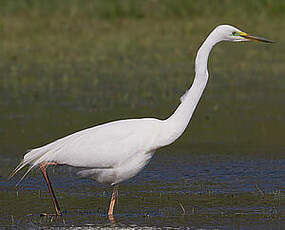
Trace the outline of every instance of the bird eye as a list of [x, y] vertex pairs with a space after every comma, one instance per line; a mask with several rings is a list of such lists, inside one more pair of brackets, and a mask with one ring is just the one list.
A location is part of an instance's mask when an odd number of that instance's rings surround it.
[[239, 36], [239, 33], [235, 31], [231, 33], [233, 34], [231, 35], [235, 36]]

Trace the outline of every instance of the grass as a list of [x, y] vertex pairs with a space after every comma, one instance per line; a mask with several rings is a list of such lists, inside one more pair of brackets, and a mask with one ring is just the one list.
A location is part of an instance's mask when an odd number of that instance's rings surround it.
[[219, 16], [242, 17], [246, 17], [246, 14], [249, 14], [260, 17], [262, 15], [273, 17], [280, 17], [284, 16], [285, 8], [285, 3], [281, 0], [259, 0], [261, 1], [247, 0], [236, 1], [232, 0], [221, 0], [217, 5], [217, 1], [205, 0], [198, 2], [194, 0], [181, 0], [177, 1], [167, 0], [147, 0], [143, 1], [137, 0], [117, 0], [95, 1], [88, 0], [84, 1], [72, 0], [68, 1], [66, 0], [60, 1], [52, 0], [47, 2], [43, 0], [14, 0], [16, 1], [3, 0], [1, 3], [1, 9], [7, 14], [17, 14], [29, 16], [35, 16], [42, 15], [46, 16], [53, 15], [64, 15], [68, 17], [81, 17], [110, 19], [133, 18], [157, 18], [182, 17], [197, 18], [206, 17], [214, 15]]
[[[140, 103], [149, 104], [176, 99], [190, 84], [193, 74], [193, 60], [197, 48], [212, 27], [197, 21], [197, 26], [188, 20], [160, 21], [154, 26], [152, 20], [137, 21], [127, 20], [119, 22], [100, 21], [94, 20], [83, 25], [66, 21], [64, 26], [57, 21], [46, 28], [41, 24], [35, 25], [23, 20], [16, 29], [14, 23], [7, 25], [7, 30], [1, 33], [2, 45], [2, 53], [0, 69], [2, 74], [1, 83], [4, 94], [9, 97], [13, 96], [20, 100], [23, 93], [28, 101], [35, 101], [47, 96], [50, 100], [55, 99], [58, 103], [77, 100], [88, 106], [94, 105], [98, 107], [111, 103], [113, 98], [117, 99], [116, 103], [134, 106]], [[271, 50], [267, 47], [258, 49], [247, 46], [237, 48], [226, 45], [215, 52], [215, 59], [210, 65], [211, 74], [221, 76], [215, 80], [219, 87], [235, 87], [240, 84], [249, 84], [275, 86], [266, 76], [273, 74], [277, 84], [284, 82], [277, 77], [282, 74], [281, 62], [283, 57], [275, 62], [267, 53], [275, 51], [274, 46]], [[274, 74], [271, 69], [259, 64], [261, 62], [274, 62]], [[229, 62], [224, 62], [227, 49], [236, 55], [228, 56]], [[85, 92], [93, 91], [92, 99], [85, 97]], [[239, 72], [241, 76], [229, 78], [228, 75], [235, 75]], [[202, 27], [203, 34], [195, 30]], [[264, 34], [269, 36], [271, 30]], [[257, 80], [255, 75], [261, 75]], [[225, 68], [230, 64], [232, 68]]]
[[[217, 4], [213, 1], [173, 1], [168, 0], [124, 1], [37, 1], [33, 0], [13, 1], [2, 0], [0, 4], [1, 15], [0, 20], [0, 102], [4, 133], [0, 142], [4, 153], [17, 152], [35, 145], [30, 141], [42, 136], [44, 144], [49, 140], [100, 122], [121, 118], [151, 116], [165, 118], [176, 108], [180, 97], [190, 85], [193, 79], [193, 64], [196, 51], [209, 32], [218, 24], [225, 23], [233, 24], [251, 33], [264, 36], [277, 41], [284, 37], [284, 1], [223, 1], [223, 4]], [[284, 152], [284, 148], [282, 136], [284, 128], [283, 116], [284, 72], [283, 64], [285, 59], [283, 40], [272, 46], [257, 44], [223, 44], [215, 48], [209, 62], [210, 82], [191, 124], [191, 131], [184, 139], [186, 144], [199, 151], [204, 148], [217, 151], [262, 152]], [[31, 133], [30, 124], [38, 123], [37, 127]], [[16, 146], [11, 143], [15, 137], [21, 144]], [[22, 131], [15, 133], [16, 127], [21, 127]], [[223, 148], [228, 145], [228, 151]], [[50, 133], [51, 126], [54, 131]]]
[[[257, 224], [264, 227], [268, 224], [276, 222], [280, 224], [284, 214], [284, 194], [282, 193], [277, 196], [272, 194], [247, 193], [229, 194], [221, 194], [209, 195], [205, 193], [197, 194], [169, 193], [159, 194], [159, 191], [151, 190], [151, 192], [133, 191], [130, 193], [127, 187], [122, 186], [118, 202], [116, 206], [116, 218], [122, 223], [126, 222], [131, 225], [133, 217], [135, 223], [139, 225], [152, 224], [158, 225], [163, 224], [164, 226], [168, 223], [172, 226], [178, 224], [182, 226], [186, 226], [190, 223], [200, 226], [206, 223], [212, 226], [217, 226], [217, 219], [222, 227], [232, 222], [241, 226]], [[43, 210], [51, 212], [53, 209], [48, 192], [42, 192], [40, 196], [36, 191], [21, 191], [15, 200], [16, 194], [12, 193], [1, 192], [1, 197], [5, 198], [3, 205], [6, 209], [5, 213], [14, 213], [11, 217], [3, 213], [0, 224], [12, 224], [16, 226], [20, 224], [24, 226], [32, 224], [43, 227], [47, 225], [55, 226], [60, 225], [67, 226], [80, 223], [80, 227], [86, 223], [92, 224], [94, 221], [98, 224], [107, 222], [105, 212], [109, 202], [109, 196], [101, 195], [103, 190], [92, 186], [93, 196], [87, 196], [84, 191], [78, 191], [75, 193], [71, 192], [77, 189], [71, 187], [71, 191], [67, 194], [59, 191], [57, 193], [64, 211], [64, 216], [58, 221], [51, 219], [41, 218], [35, 213], [41, 213]], [[26, 214], [24, 219], [21, 210], [25, 210]], [[136, 213], [134, 217], [131, 213]], [[90, 187], [88, 194], [90, 195]]]
[[[215, 47], [209, 61], [210, 81], [190, 125], [183, 137], [164, 151], [173, 154], [180, 150], [186, 153], [234, 153], [243, 154], [254, 153], [270, 155], [280, 152], [279, 159], [284, 157], [284, 99], [285, 81], [284, 74], [285, 48], [284, 44], [285, 30], [285, 2], [281, 0], [216, 1], [156, 0], [89, 1], [67, 0], [58, 1], [28, 0], [1, 0], [0, 5], [0, 114], [1, 123], [0, 139], [2, 166], [0, 172], [3, 179], [26, 149], [41, 145], [75, 131], [106, 121], [122, 118], [151, 116], [165, 118], [173, 111], [179, 102], [179, 98], [190, 85], [193, 79], [193, 64], [196, 51], [209, 32], [217, 25], [223, 23], [233, 24], [250, 33], [279, 41], [274, 46], [258, 44], [222, 44]], [[134, 193], [135, 188], [122, 187], [118, 208], [122, 222], [143, 224], [147, 226], [176, 223], [186, 226], [192, 225], [206, 228], [210, 226], [226, 226], [238, 228], [246, 226], [269, 228], [284, 219], [284, 196], [282, 188], [266, 193], [257, 186], [256, 193], [220, 194], [211, 189], [216, 185], [199, 183], [190, 185], [197, 191], [189, 194], [167, 191]], [[40, 193], [41, 185], [30, 187], [28, 183], [25, 190], [11, 192], [11, 186], [1, 186], [2, 207], [0, 211], [2, 224], [32, 227], [51, 226], [35, 215], [24, 215], [31, 213], [39, 213], [48, 208], [53, 209], [49, 196], [46, 192]], [[102, 195], [104, 190], [93, 186], [80, 188], [68, 187], [68, 194], [59, 188], [57, 192], [67, 211], [66, 226], [89, 223], [105, 223], [105, 209], [110, 197]], [[138, 213], [132, 221], [131, 211]]]

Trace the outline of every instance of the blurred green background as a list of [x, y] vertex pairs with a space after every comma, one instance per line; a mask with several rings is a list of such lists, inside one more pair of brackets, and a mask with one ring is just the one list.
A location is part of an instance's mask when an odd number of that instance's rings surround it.
[[278, 42], [273, 45], [250, 43], [242, 44], [224, 43], [215, 47], [209, 61], [210, 81], [189, 127], [181, 139], [170, 148], [184, 148], [193, 153], [284, 153], [284, 104], [285, 82], [284, 74], [285, 48], [284, 40], [285, 30], [285, 1], [271, 0], [203, 0], [199, 1], [185, 0], [107, 0], [101, 1], [57, 0], [0, 0], [0, 150], [0, 154], [20, 156], [26, 149], [38, 146], [78, 130], [104, 122], [121, 118], [148, 117], [167, 118], [175, 109], [179, 103], [179, 98], [191, 84], [194, 74], [194, 61], [196, 52], [202, 42], [214, 27], [220, 24], [231, 24], [251, 34], [263, 36]]

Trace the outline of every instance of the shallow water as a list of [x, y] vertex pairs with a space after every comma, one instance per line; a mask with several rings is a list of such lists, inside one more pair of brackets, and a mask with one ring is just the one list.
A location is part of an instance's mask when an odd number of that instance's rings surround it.
[[[285, 210], [285, 199], [284, 195], [285, 183], [285, 159], [280, 156], [265, 156], [251, 155], [247, 156], [233, 155], [221, 155], [211, 154], [199, 155], [188, 153], [186, 149], [177, 150], [167, 149], [155, 154], [150, 164], [136, 177], [122, 184], [119, 189], [119, 201], [116, 207], [115, 214], [116, 224], [111, 224], [106, 215], [106, 211], [111, 193], [111, 188], [102, 186], [88, 179], [81, 179], [74, 177], [72, 172], [66, 167], [51, 167], [49, 171], [60, 203], [64, 212], [63, 217], [57, 220], [55, 218], [39, 217], [42, 212], [53, 212], [52, 204], [43, 179], [39, 172], [33, 172], [15, 189], [15, 183], [20, 177], [7, 181], [5, 177], [0, 177], [1, 209], [0, 226], [9, 226], [30, 228], [51, 227], [61, 226], [63, 229], [96, 228], [115, 226], [125, 228], [145, 227], [147, 228], [172, 227], [206, 228], [215, 228], [224, 229], [233, 228], [252, 229], [269, 228], [279, 229], [284, 224]], [[1, 170], [12, 168], [15, 159], [4, 159], [0, 160]]]
[[[119, 201], [115, 208], [115, 223], [111, 223], [106, 215], [111, 193], [111, 187], [101, 185], [89, 179], [80, 179], [75, 176], [74, 169], [66, 167], [50, 167], [49, 171], [63, 214], [61, 218], [39, 216], [44, 212], [53, 213], [53, 206], [45, 183], [39, 170], [33, 170], [23, 181], [19, 187], [15, 186], [23, 172], [8, 182], [7, 176], [18, 163], [26, 149], [36, 147], [80, 129], [111, 120], [129, 117], [148, 116], [166, 117], [171, 111], [168, 106], [154, 108], [150, 106], [137, 109], [116, 109], [101, 111], [88, 107], [77, 106], [70, 100], [65, 107], [61, 104], [54, 106], [26, 103], [14, 104], [1, 102], [0, 115], [2, 124], [1, 128], [0, 189], [0, 227], [33, 229], [37, 228], [90, 229], [115, 227], [120, 228], [160, 228], [223, 229], [235, 228], [246, 229], [281, 229], [285, 222], [285, 170], [284, 145], [278, 133], [283, 130], [284, 120], [281, 110], [266, 120], [267, 115], [243, 105], [233, 105], [232, 109], [237, 108], [247, 108], [239, 111], [240, 117], [223, 109], [213, 112], [208, 108], [209, 104], [202, 103], [184, 135], [174, 144], [158, 151], [149, 164], [140, 174], [128, 181], [121, 184], [119, 190]], [[271, 90], [272, 98], [278, 98], [276, 91]], [[250, 104], [255, 105], [258, 100], [252, 100]]]
[[[111, 188], [87, 179], [76, 178], [73, 171], [66, 167], [52, 167], [48, 170], [64, 215], [60, 219], [39, 216], [44, 212], [53, 213], [53, 206], [44, 181], [38, 169], [32, 171], [19, 186], [15, 186], [23, 172], [8, 182], [7, 176], [19, 162], [25, 150], [39, 146], [76, 131], [110, 120], [137, 117], [151, 117], [166, 118], [176, 108], [180, 97], [190, 85], [194, 75], [193, 67], [195, 52], [211, 28], [220, 23], [220, 16], [208, 25], [210, 20], [169, 19], [164, 20], [137, 20], [107, 21], [86, 20], [83, 24], [77, 17], [71, 20], [63, 15], [52, 15], [52, 20], [39, 14], [34, 21], [22, 14], [10, 21], [4, 19], [5, 26], [1, 29], [0, 82], [0, 228], [47, 229], [95, 229], [106, 227], [154, 229], [158, 228], [221, 229], [282, 229], [285, 217], [284, 96], [285, 91], [284, 70], [284, 46], [282, 40], [273, 46], [246, 44], [235, 45], [226, 43], [215, 48], [209, 62], [210, 77], [208, 86], [187, 130], [176, 143], [157, 152], [149, 164], [139, 175], [121, 184], [119, 190], [119, 200], [115, 209], [115, 223], [110, 223], [106, 214], [111, 194]], [[250, 22], [247, 16], [243, 26], [250, 32], [257, 32], [271, 39], [282, 38], [282, 19], [275, 23], [263, 19], [258, 23]]]

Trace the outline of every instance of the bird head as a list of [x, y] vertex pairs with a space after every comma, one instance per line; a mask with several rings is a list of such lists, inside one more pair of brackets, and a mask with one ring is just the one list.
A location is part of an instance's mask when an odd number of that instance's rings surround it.
[[217, 27], [216, 27], [217, 35], [220, 36], [221, 36], [220, 39], [226, 41], [238, 42], [249, 41], [256, 41], [270, 43], [274, 43], [274, 41], [264, 38], [251, 35], [248, 34], [232, 26], [228, 25], [221, 25]]

